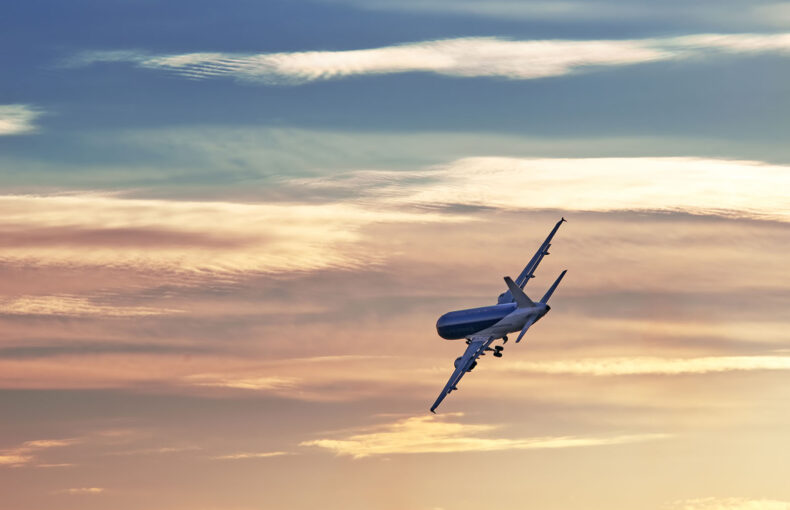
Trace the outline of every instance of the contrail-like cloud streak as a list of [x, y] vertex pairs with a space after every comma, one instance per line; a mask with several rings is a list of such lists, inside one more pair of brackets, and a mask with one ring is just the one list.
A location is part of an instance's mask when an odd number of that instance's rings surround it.
[[172, 71], [187, 78], [198, 79], [227, 76], [244, 81], [267, 84], [290, 85], [355, 76], [421, 72], [457, 77], [497, 77], [516, 80], [525, 80], [565, 75], [597, 68], [608, 68], [654, 62], [711, 57], [715, 55], [790, 54], [790, 34], [701, 34], [680, 37], [621, 40], [511, 40], [493, 37], [459, 38], [411, 43], [377, 48], [339, 51], [315, 51], [245, 54], [214, 52], [154, 55], [131, 51], [97, 51], [83, 53], [70, 60], [69, 65], [78, 66], [104, 62], [129, 62], [144, 68]]

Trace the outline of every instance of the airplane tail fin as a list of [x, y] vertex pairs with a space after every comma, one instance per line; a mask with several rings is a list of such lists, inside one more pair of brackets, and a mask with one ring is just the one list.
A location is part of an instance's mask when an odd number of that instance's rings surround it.
[[563, 270], [562, 272], [545, 294], [540, 301], [541, 303], [546, 304], [563, 278], [567, 271], [568, 270]]
[[522, 289], [517, 286], [509, 276], [505, 276], [504, 279], [513, 297], [519, 308], [523, 308], [534, 307], [535, 303], [526, 295]]

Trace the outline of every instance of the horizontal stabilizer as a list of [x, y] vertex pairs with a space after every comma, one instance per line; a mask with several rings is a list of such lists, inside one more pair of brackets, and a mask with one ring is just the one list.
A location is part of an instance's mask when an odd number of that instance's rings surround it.
[[563, 270], [559, 276], [543, 297], [540, 302], [544, 304], [548, 302], [548, 301], [566, 273], [567, 273], [567, 270]]
[[524, 326], [516, 340], [516, 343], [519, 343], [531, 325], [535, 323], [538, 317], [539, 316], [534, 316], [526, 322]]
[[517, 286], [509, 276], [505, 276], [504, 279], [513, 297], [519, 308], [523, 308], [534, 307], [535, 303], [526, 295], [522, 289]]

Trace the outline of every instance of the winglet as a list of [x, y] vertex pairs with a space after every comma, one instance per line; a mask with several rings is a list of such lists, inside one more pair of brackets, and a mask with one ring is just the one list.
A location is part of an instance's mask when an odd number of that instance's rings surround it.
[[562, 272], [549, 289], [543, 297], [540, 302], [544, 304], [548, 302], [548, 301], [566, 273], [567, 273], [567, 270], [563, 270]]
[[534, 307], [535, 303], [526, 295], [522, 289], [517, 286], [509, 276], [505, 276], [504, 279], [511, 293], [519, 308], [523, 308]]

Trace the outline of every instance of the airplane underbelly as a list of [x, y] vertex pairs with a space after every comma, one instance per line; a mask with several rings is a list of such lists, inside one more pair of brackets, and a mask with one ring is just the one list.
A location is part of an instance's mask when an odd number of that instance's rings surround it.
[[460, 339], [477, 333], [498, 324], [516, 308], [516, 304], [506, 304], [488, 307], [450, 312], [439, 318], [436, 325], [439, 336], [446, 339]]
[[463, 323], [458, 323], [450, 325], [438, 326], [437, 324], [437, 332], [442, 338], [449, 339], [461, 339], [495, 325], [499, 321], [495, 319], [491, 320], [483, 321], [474, 321]]

